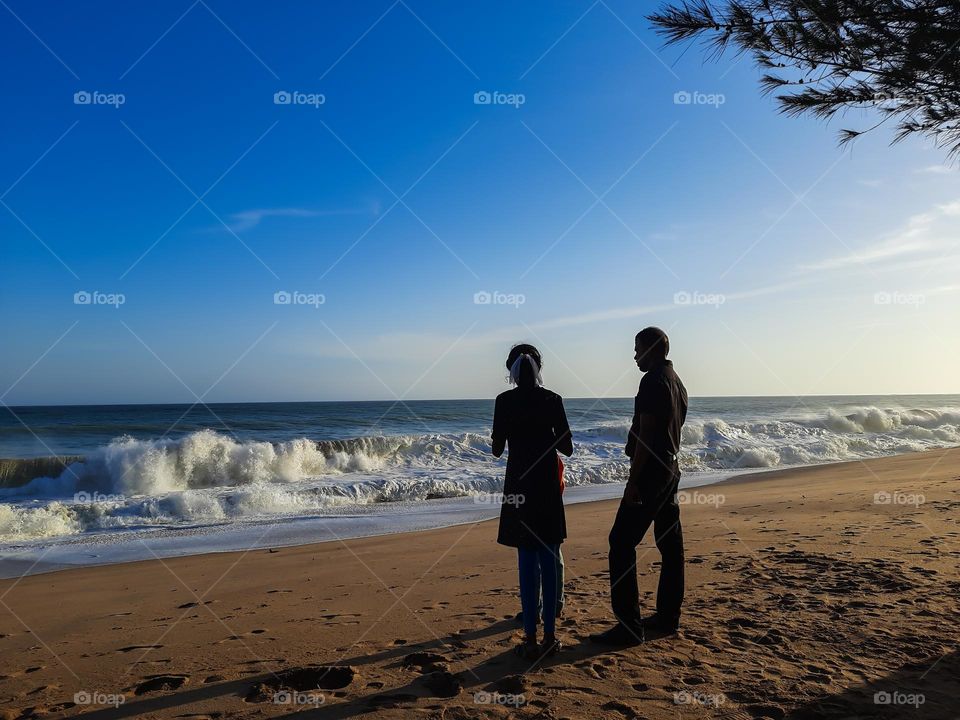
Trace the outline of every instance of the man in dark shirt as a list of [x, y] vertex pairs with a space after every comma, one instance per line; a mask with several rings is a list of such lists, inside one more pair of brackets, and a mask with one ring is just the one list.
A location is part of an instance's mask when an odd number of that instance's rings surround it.
[[[612, 608], [619, 624], [605, 632], [591, 636], [594, 641], [610, 645], [633, 645], [643, 641], [645, 628], [662, 632], [674, 632], [678, 626], [684, 591], [684, 558], [677, 492], [680, 473], [677, 458], [680, 446], [681, 429], [686, 417], [688, 401], [687, 392], [668, 359], [669, 341], [666, 334], [658, 328], [648, 326], [635, 337], [635, 362], [644, 374], [635, 401], [635, 411], [625, 451], [631, 460], [629, 479], [609, 538], [609, 566]], [[636, 548], [652, 523], [655, 541], [662, 558], [655, 615], [645, 618], [641, 617], [636, 568]]]

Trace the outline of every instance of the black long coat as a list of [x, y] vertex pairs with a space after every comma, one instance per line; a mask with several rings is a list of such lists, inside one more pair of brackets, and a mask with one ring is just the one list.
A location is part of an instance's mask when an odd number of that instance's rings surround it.
[[513, 547], [541, 548], [545, 545], [560, 544], [566, 537], [565, 515], [559, 482], [557, 446], [566, 439], [570, 432], [561, 397], [542, 387], [518, 388], [500, 394], [496, 400], [492, 435], [494, 442], [506, 440], [508, 456], [497, 543]]

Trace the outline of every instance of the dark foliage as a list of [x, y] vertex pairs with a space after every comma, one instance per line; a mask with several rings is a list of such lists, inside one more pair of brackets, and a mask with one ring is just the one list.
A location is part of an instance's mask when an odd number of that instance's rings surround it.
[[749, 53], [764, 72], [760, 83], [764, 93], [776, 92], [780, 110], [790, 115], [810, 114], [826, 119], [853, 109], [873, 110], [880, 120], [867, 129], [840, 131], [842, 144], [893, 119], [895, 126], [894, 143], [914, 134], [927, 135], [954, 157], [960, 154], [960, 0], [773, 0], [744, 2], [733, 0], [712, 4], [705, 0], [668, 5], [648, 18], [669, 43], [703, 40], [709, 55], [716, 57], [731, 48], [735, 53]]

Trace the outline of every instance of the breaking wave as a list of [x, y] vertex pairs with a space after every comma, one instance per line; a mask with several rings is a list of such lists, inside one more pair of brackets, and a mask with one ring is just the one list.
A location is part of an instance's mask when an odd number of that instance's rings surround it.
[[[477, 433], [361, 437], [345, 440], [312, 440], [304, 438], [279, 443], [240, 441], [207, 429], [174, 439], [148, 440], [121, 437], [80, 459], [49, 458], [3, 461], [5, 487], [0, 488], [0, 540], [10, 542], [134, 528], [205, 525], [260, 518], [324, 514], [339, 508], [372, 503], [428, 500], [496, 492], [502, 488], [503, 462], [490, 457], [488, 437]], [[689, 419], [683, 430], [680, 466], [686, 474], [813, 464], [880, 456], [960, 444], [960, 409], [887, 409], [864, 407], [842, 413], [832, 409], [791, 419]], [[575, 456], [567, 461], [566, 480], [569, 485], [622, 482], [628, 470], [623, 448], [629, 428], [628, 422], [613, 422], [575, 431]], [[8, 485], [38, 469], [51, 471], [12, 488]]]

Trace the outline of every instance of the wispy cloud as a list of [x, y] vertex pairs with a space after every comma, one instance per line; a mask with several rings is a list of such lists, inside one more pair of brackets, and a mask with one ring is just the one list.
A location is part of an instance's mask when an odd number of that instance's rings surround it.
[[932, 165], [914, 170], [915, 173], [920, 174], [951, 174], [957, 172], [946, 165]]
[[364, 209], [320, 210], [305, 208], [290, 207], [286, 208], [264, 208], [247, 210], [230, 214], [228, 226], [235, 232], [241, 232], [254, 228], [267, 218], [279, 217], [292, 218], [308, 218], [351, 215], [375, 215], [379, 211], [375, 205]]
[[892, 261], [911, 260], [931, 252], [941, 255], [946, 250], [957, 246], [960, 235], [957, 231], [955, 221], [950, 219], [960, 215], [960, 200], [935, 206], [929, 211], [912, 215], [900, 230], [884, 239], [858, 250], [800, 266], [800, 272], [811, 272], [844, 269], [857, 266], [870, 266], [879, 265]]
[[829, 258], [813, 263], [801, 266], [801, 271], [819, 271], [840, 269], [852, 266], [875, 263], [917, 253], [930, 248], [932, 243], [922, 241], [904, 242], [899, 238], [863, 250]]

